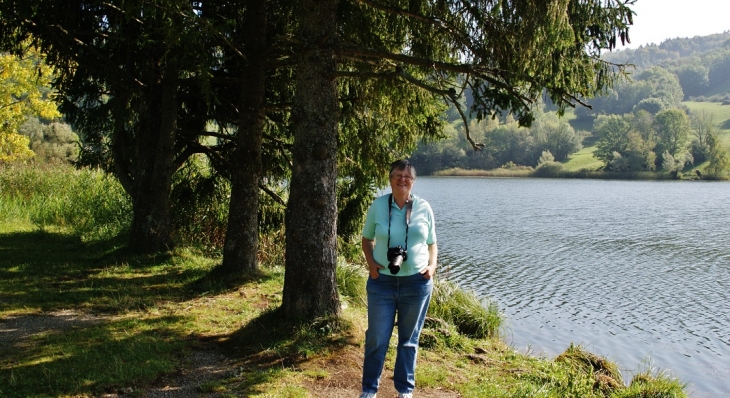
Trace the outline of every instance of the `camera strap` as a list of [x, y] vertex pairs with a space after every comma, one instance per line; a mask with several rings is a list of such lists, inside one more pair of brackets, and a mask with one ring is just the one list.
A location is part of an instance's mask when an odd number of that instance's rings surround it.
[[[411, 195], [410, 195], [406, 202], [406, 221], [405, 244], [405, 249], [407, 252], [408, 244], [408, 232], [413, 202], [411, 199]], [[394, 201], [392, 193], [390, 195], [388, 204], [389, 206], [389, 211], [388, 238], [387, 247], [390, 248], [390, 231], [392, 212], [392, 205]]]

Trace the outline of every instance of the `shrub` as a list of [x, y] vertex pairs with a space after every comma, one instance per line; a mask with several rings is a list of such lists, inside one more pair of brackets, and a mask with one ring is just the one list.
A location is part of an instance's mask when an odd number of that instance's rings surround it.
[[192, 157], [174, 174], [171, 194], [173, 221], [176, 240], [184, 244], [191, 244], [201, 246], [208, 249], [217, 249], [223, 247], [227, 225], [229, 196], [230, 198], [230, 183], [208, 166], [204, 157]]
[[533, 176], [540, 177], [561, 177], [563, 173], [564, 169], [563, 164], [557, 162], [551, 161], [547, 161], [549, 162], [544, 162], [534, 171]]

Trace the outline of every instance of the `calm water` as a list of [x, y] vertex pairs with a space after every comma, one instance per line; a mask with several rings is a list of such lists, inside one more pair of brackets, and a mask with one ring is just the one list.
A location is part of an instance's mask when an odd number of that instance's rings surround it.
[[730, 397], [730, 182], [680, 182], [422, 177], [417, 180], [412, 191], [430, 202], [436, 215], [441, 265], [445, 267], [444, 275], [464, 287], [495, 300], [508, 319], [506, 337], [516, 349], [550, 357], [561, 354], [572, 341], [619, 364], [627, 381], [633, 372], [650, 368], [665, 370], [689, 384], [691, 397]]

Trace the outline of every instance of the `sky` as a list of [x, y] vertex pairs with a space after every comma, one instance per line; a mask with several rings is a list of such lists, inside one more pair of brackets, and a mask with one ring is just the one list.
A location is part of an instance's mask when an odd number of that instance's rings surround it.
[[635, 13], [633, 26], [630, 27], [629, 33], [632, 44], [624, 47], [619, 44], [618, 49], [636, 48], [641, 45], [658, 44], [669, 38], [703, 36], [730, 31], [730, 0], [637, 0], [635, 4], [631, 7]]

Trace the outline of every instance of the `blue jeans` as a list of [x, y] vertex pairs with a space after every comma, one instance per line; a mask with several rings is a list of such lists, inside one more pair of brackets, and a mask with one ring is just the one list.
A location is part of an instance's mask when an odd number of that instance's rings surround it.
[[397, 315], [398, 335], [397, 353], [394, 371], [394, 387], [400, 393], [410, 393], [415, 387], [415, 369], [419, 338], [425, 319], [433, 287], [433, 280], [424, 278], [421, 274], [401, 277], [380, 274], [377, 279], [368, 278], [367, 286], [368, 308], [368, 327], [366, 334], [362, 384], [362, 392], [377, 393], [387, 351]]

